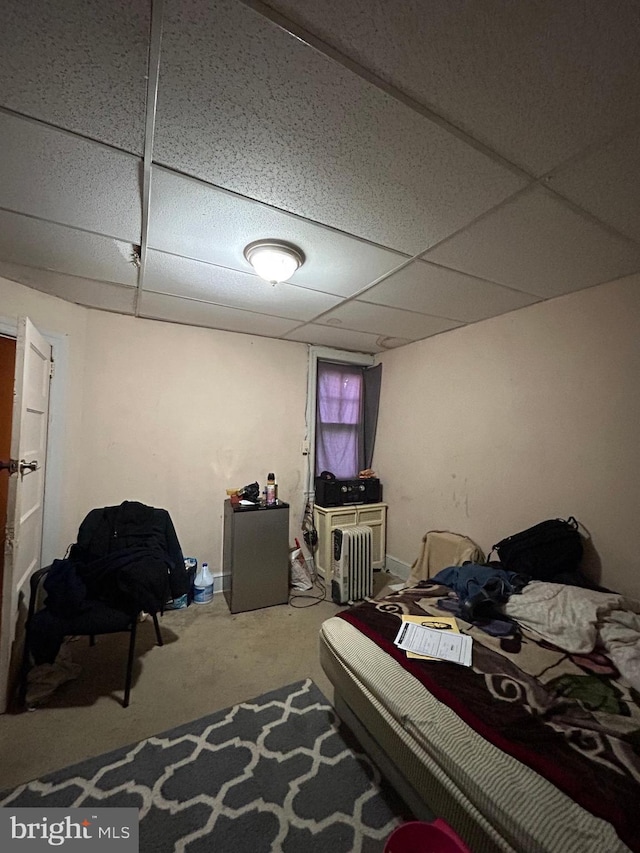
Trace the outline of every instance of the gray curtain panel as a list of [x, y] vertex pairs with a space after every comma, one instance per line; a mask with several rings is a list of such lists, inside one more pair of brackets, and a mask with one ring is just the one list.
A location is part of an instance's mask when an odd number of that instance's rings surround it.
[[370, 468], [372, 464], [378, 418], [382, 371], [382, 363], [365, 369], [363, 373], [364, 386], [363, 405], [363, 463], [360, 470]]

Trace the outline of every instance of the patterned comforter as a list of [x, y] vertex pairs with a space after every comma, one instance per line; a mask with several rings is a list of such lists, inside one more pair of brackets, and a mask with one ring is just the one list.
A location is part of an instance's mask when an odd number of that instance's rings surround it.
[[447, 587], [424, 581], [417, 587], [390, 594], [380, 601], [366, 601], [338, 614], [384, 649], [431, 692], [484, 738], [544, 776], [588, 811], [612, 824], [622, 841], [632, 850], [640, 851], [640, 695], [621, 677], [608, 657], [600, 653], [570, 654], [522, 629], [504, 635], [503, 625], [466, 623], [458, 617], [459, 627], [474, 638], [472, 668], [442, 661], [432, 662], [410, 659], [393, 644], [402, 615], [455, 615], [458, 597]]

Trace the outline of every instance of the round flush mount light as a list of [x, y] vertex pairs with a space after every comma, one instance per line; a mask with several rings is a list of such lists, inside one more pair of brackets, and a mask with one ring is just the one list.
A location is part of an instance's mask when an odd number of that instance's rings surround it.
[[299, 248], [283, 241], [269, 239], [256, 241], [246, 246], [244, 250], [244, 257], [253, 267], [258, 276], [273, 284], [287, 281], [304, 262], [305, 256]]

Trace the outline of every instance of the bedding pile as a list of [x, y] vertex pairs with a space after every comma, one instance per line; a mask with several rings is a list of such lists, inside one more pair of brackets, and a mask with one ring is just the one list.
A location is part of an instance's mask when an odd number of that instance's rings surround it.
[[[458, 617], [459, 627], [473, 638], [473, 667], [462, 667], [452, 663], [411, 660], [393, 644], [403, 614], [418, 616], [457, 613], [460, 604], [454, 591], [443, 585], [423, 580], [418, 586], [392, 593], [379, 601], [367, 601], [338, 614], [383, 650], [482, 737], [543, 776], [590, 813], [609, 822], [629, 849], [640, 851], [640, 823], [636, 805], [640, 800], [640, 693], [612, 660], [614, 650], [623, 650], [627, 664], [633, 658], [628, 649], [638, 649], [634, 642], [626, 642], [628, 632], [634, 630], [630, 616], [638, 616], [617, 596], [604, 603], [587, 590], [581, 605], [568, 604], [572, 596], [550, 595], [555, 584], [530, 584], [539, 600], [532, 594], [528, 605], [522, 593], [509, 598], [509, 612], [515, 604], [529, 611], [518, 623], [468, 623]], [[559, 625], [569, 612], [576, 637], [568, 651], [558, 646]], [[549, 610], [549, 640], [541, 636], [541, 612]], [[595, 645], [598, 640], [609, 645], [607, 655]], [[536, 629], [527, 628], [527, 619]], [[570, 608], [561, 616], [562, 607]], [[548, 604], [557, 599], [557, 607]]]
[[640, 693], [640, 603], [613, 592], [603, 592], [562, 584], [534, 581], [526, 585], [519, 595], [511, 596], [503, 606], [504, 613], [549, 642], [570, 653], [577, 654], [587, 654], [598, 648], [602, 648], [629, 683]]

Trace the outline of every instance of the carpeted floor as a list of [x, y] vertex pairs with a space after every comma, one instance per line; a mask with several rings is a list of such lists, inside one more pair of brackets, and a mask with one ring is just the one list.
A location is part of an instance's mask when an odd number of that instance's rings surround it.
[[[0, 717], [0, 790], [9, 789], [34, 778], [40, 778], [61, 768], [110, 751], [234, 705], [283, 685], [310, 677], [330, 702], [334, 690], [321, 667], [318, 650], [318, 635], [322, 622], [343, 608], [330, 601], [296, 597], [291, 603], [231, 615], [223, 594], [216, 594], [212, 602], [166, 613], [160, 619], [164, 646], [157, 646], [151, 620], [139, 625], [130, 706], [124, 710], [121, 706], [129, 635], [125, 633], [99, 637], [94, 647], [83, 637], [69, 644], [72, 660], [81, 667], [80, 677], [61, 686], [48, 703], [31, 714], [18, 707]], [[385, 572], [374, 573], [376, 591], [395, 577]]]
[[398, 824], [410, 818], [404, 806], [381, 781], [378, 772], [339, 725], [333, 710], [312, 680], [306, 679], [122, 748], [59, 771], [0, 795], [0, 807], [136, 806], [140, 811], [140, 853], [203, 853], [208, 850], [217, 853], [295, 853], [304, 849], [305, 853], [375, 853], [382, 850], [389, 835]]

